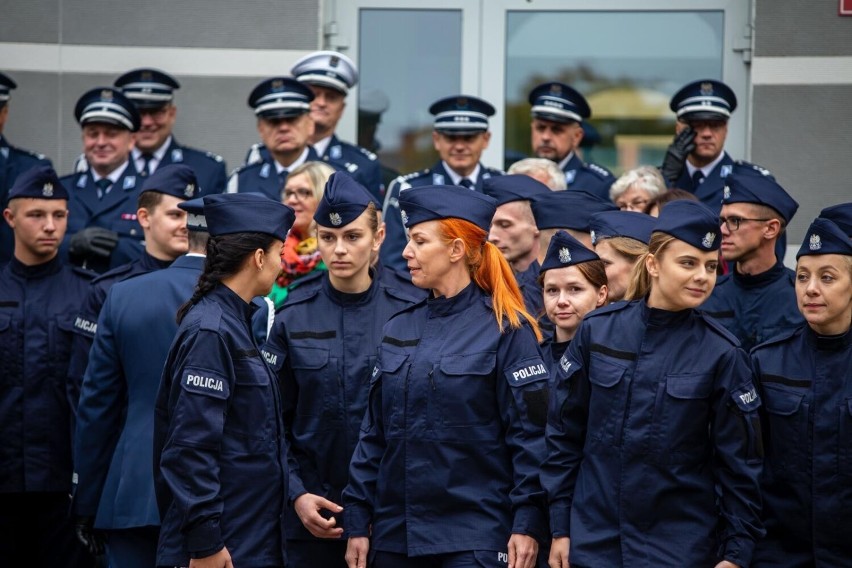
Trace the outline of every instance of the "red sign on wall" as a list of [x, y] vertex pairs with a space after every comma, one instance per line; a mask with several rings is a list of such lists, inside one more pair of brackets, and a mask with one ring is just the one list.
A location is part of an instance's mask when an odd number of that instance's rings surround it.
[[844, 16], [852, 16], [852, 0], [839, 0], [839, 15]]

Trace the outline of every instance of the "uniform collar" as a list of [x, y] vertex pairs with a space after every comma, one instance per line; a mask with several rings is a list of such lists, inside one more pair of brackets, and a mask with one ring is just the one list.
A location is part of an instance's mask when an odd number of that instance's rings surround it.
[[738, 285], [744, 288], [752, 288], [761, 287], [773, 282], [780, 278], [786, 269], [782, 262], [779, 261], [771, 268], [759, 274], [754, 275], [750, 275], [739, 273], [735, 268], [733, 272], [733, 278]]
[[327, 137], [320, 140], [313, 145], [314, 149], [319, 156], [324, 156], [333, 140], [333, 134]]
[[852, 328], [843, 334], [831, 336], [819, 336], [809, 325], [805, 326], [806, 339], [809, 344], [817, 350], [838, 351], [845, 349], [852, 344]]
[[112, 171], [106, 176], [99, 176], [94, 169], [90, 167], [89, 170], [91, 173], [93, 180], [96, 182], [105, 177], [111, 181], [114, 184], [119, 180], [124, 173], [128, 166], [130, 162], [129, 158], [122, 164], [118, 167]]
[[141, 266], [148, 270], [152, 271], [166, 268], [171, 265], [173, 261], [169, 260], [161, 260], [154, 257], [147, 252], [144, 249], [139, 261]]
[[559, 169], [564, 171], [573, 158], [574, 158], [575, 154], [572, 150], [566, 157], [561, 160], [558, 164]]
[[4, 135], [0, 134], [0, 148], [9, 147], [8, 141], [6, 140]]
[[347, 293], [339, 291], [331, 285], [329, 276], [327, 272], [323, 275], [323, 288], [327, 295], [336, 303], [343, 306], [355, 306], [369, 303], [374, 296], [377, 288], [377, 274], [371, 267], [370, 271], [371, 283], [366, 291], [359, 293]]
[[685, 162], [690, 179], [696, 171], [701, 170], [705, 178], [709, 177], [710, 174], [717, 165], [724, 159], [726, 154], [725, 154], [724, 150], [720, 154], [714, 161], [707, 165], [701, 168], [698, 168], [691, 164], [691, 162], [687, 159]]
[[[163, 144], [157, 149], [152, 153], [153, 159], [158, 163], [162, 161], [167, 151], [171, 145], [173, 141], [173, 137], [169, 135]], [[143, 154], [138, 148], [135, 147], [131, 150], [134, 161], [137, 161], [141, 159]]]
[[[453, 170], [443, 159], [441, 162], [442, 166], [449, 176], [453, 185], [458, 185], [462, 178], [462, 176]], [[477, 181], [479, 178], [481, 167], [478, 162], [471, 174], [465, 177], [476, 185]]]
[[247, 303], [236, 293], [226, 286], [220, 283], [208, 295], [211, 300], [215, 301], [226, 310], [230, 312], [243, 321], [250, 322], [253, 312], [259, 308], [252, 303]]
[[443, 296], [435, 298], [430, 296], [427, 300], [427, 304], [430, 317], [439, 317], [451, 315], [458, 313], [466, 309], [478, 299], [482, 292], [474, 282], [472, 282], [457, 294], [450, 298]]
[[670, 311], [647, 306], [647, 297], [640, 301], [642, 319], [646, 324], [660, 326], [667, 326], [680, 323], [690, 318], [693, 313], [692, 309], [687, 309], [676, 311]]
[[12, 273], [25, 279], [41, 279], [59, 272], [63, 265], [58, 254], [52, 259], [43, 263], [35, 265], [28, 265], [21, 263], [14, 255], [9, 262], [9, 267]]
[[285, 171], [289, 172], [306, 162], [309, 156], [309, 152], [312, 146], [308, 145], [303, 149], [303, 152], [301, 154], [293, 163], [286, 167], [282, 165], [272, 156], [272, 161], [275, 166], [277, 175]]

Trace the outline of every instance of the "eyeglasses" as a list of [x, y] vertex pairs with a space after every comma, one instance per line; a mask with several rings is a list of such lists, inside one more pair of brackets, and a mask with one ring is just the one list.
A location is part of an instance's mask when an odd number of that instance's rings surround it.
[[720, 225], [724, 224], [729, 231], [733, 232], [739, 230], [741, 222], [747, 222], [751, 221], [756, 222], [763, 222], [768, 221], [771, 219], [755, 218], [744, 218], [736, 216], [726, 217], [721, 217], [720, 215], [719, 219]]
[[300, 201], [304, 201], [315, 196], [312, 190], [304, 188], [301, 188], [293, 190], [285, 190], [283, 193], [284, 201], [286, 201], [293, 197]]
[[629, 202], [619, 201], [621, 202], [616, 202], [616, 206], [621, 210], [626, 210], [643, 211], [649, 200], [640, 198], [637, 198]]

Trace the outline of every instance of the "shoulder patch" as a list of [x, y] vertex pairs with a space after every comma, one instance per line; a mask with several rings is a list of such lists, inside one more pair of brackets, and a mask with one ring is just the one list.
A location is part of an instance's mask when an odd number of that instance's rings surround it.
[[86, 316], [80, 315], [75, 317], [73, 325], [74, 331], [79, 334], [89, 338], [94, 338], [97, 331], [97, 320], [93, 321]]
[[514, 387], [518, 387], [549, 378], [549, 372], [546, 365], [541, 357], [532, 357], [517, 362], [504, 371], [504, 375], [510, 385]]
[[378, 159], [377, 158], [376, 154], [365, 148], [358, 146], [354, 146], [358, 151], [368, 159], [371, 161], [375, 161]]
[[209, 396], [223, 400], [229, 398], [229, 385], [227, 381], [220, 372], [211, 370], [193, 367], [187, 367], [182, 371], [182, 375], [180, 379], [182, 388], [187, 391], [198, 394]]
[[209, 152], [204, 152], [204, 156], [215, 161], [220, 163], [224, 161], [223, 157], [217, 154], [207, 151]]
[[761, 405], [761, 400], [756, 388], [752, 385], [746, 386], [733, 390], [731, 395], [733, 400], [742, 412], [755, 412]]

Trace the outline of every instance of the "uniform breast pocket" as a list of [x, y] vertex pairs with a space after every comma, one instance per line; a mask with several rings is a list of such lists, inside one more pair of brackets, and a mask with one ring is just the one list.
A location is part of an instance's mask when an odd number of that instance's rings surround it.
[[410, 367], [408, 354], [384, 351], [381, 354], [381, 359], [375, 371], [378, 375], [375, 378], [370, 396], [381, 396], [381, 405], [383, 421], [386, 429], [389, 433], [394, 431], [403, 429], [405, 414], [405, 391], [407, 378]]
[[448, 427], [463, 427], [489, 424], [497, 419], [496, 395], [493, 372], [496, 364], [496, 352], [484, 352], [483, 353], [446, 355], [441, 357], [438, 367], [432, 371], [438, 412], [441, 423]]
[[298, 387], [298, 398], [295, 411], [297, 416], [323, 416], [332, 414], [337, 406], [339, 378], [336, 366], [336, 359], [331, 359], [329, 349], [312, 347], [290, 346], [290, 363], [294, 378]]
[[271, 440], [276, 434], [276, 418], [271, 372], [259, 356], [234, 359], [235, 378], [225, 425], [226, 430], [248, 440]]
[[593, 353], [590, 358], [588, 377], [591, 387], [588, 415], [588, 434], [592, 439], [614, 444], [620, 439], [626, 402], [626, 395], [627, 387], [624, 378], [627, 371], [627, 367], [602, 356]]
[[659, 405], [654, 429], [659, 433], [658, 450], [666, 453], [667, 458], [675, 461], [696, 459], [708, 449], [709, 437], [708, 433], [710, 401], [714, 383], [714, 375], [707, 373], [686, 373], [684, 374], [668, 374], [665, 378], [665, 392]]
[[0, 361], [2, 361], [7, 373], [20, 376], [20, 368], [16, 369], [15, 366], [20, 366], [20, 358], [23, 350], [20, 344], [20, 339], [16, 331], [17, 327], [11, 316], [0, 314]]
[[766, 426], [769, 432], [769, 445], [766, 458], [769, 466], [781, 478], [793, 473], [803, 472], [807, 469], [808, 425], [808, 405], [804, 400], [804, 393], [776, 387], [765, 383], [762, 394], [768, 423]]
[[839, 473], [843, 476], [848, 478], [852, 477], [852, 397], [844, 400], [840, 408], [840, 422], [838, 435]]

